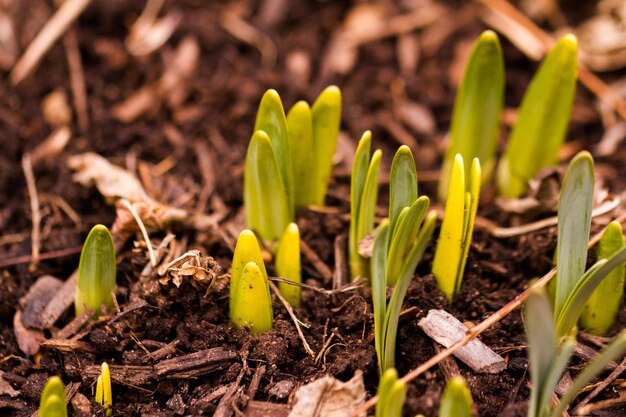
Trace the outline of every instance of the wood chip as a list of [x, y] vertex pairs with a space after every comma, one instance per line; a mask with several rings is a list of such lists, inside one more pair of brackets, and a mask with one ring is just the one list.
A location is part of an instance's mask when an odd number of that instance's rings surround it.
[[277, 404], [265, 402], [257, 401], [251, 401], [245, 411], [244, 416], [247, 417], [288, 417], [290, 408], [287, 404]]
[[238, 358], [237, 352], [231, 351], [218, 347], [189, 354], [161, 361], [154, 366], [154, 370], [158, 378], [186, 379], [198, 377], [210, 373], [228, 366], [231, 362]]
[[74, 297], [77, 283], [77, 271], [75, 271], [65, 282], [47, 305], [46, 307], [38, 317], [31, 325], [31, 327], [39, 329], [47, 329], [51, 328], [65, 311], [70, 308], [74, 301]]
[[[463, 338], [467, 329], [460, 321], [450, 314], [443, 310], [433, 310], [429, 311], [427, 316], [419, 321], [418, 325], [427, 335], [446, 348]], [[454, 352], [455, 356], [475, 371], [481, 373], [498, 373], [502, 371], [506, 368], [506, 364], [503, 358], [477, 339], [473, 339], [466, 345], [458, 349]]]
[[22, 321], [26, 327], [39, 328], [37, 324], [41, 322], [41, 316], [47, 306], [62, 286], [64, 282], [55, 277], [48, 275], [43, 275], [30, 287], [26, 295], [20, 299], [20, 304], [23, 308]]

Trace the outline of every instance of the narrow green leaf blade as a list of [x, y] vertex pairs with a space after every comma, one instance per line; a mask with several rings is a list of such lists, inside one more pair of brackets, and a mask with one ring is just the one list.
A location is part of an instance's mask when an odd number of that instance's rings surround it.
[[313, 186], [314, 204], [320, 205], [324, 205], [326, 195], [333, 164], [333, 158], [336, 148], [340, 126], [341, 118], [342, 97], [340, 89], [336, 86], [328, 86], [317, 98], [312, 107], [313, 139], [314, 159], [316, 162], [313, 171], [313, 175], [314, 181]]
[[548, 415], [548, 411], [550, 407], [552, 396], [568, 365], [575, 348], [576, 342], [573, 337], [566, 337], [561, 344], [559, 348], [556, 352], [555, 358], [547, 371], [544, 382], [542, 381], [541, 391], [539, 393], [540, 397], [536, 414], [533, 416], [539, 416]]
[[313, 145], [312, 118], [311, 109], [306, 101], [299, 101], [288, 112], [286, 121], [287, 121], [289, 144], [294, 179], [295, 197], [294, 195], [296, 209], [304, 208], [315, 202], [314, 195], [315, 191], [314, 182], [314, 176], [310, 174], [315, 168], [317, 161], [314, 160]]
[[585, 304], [593, 292], [606, 276], [612, 271], [626, 261], [626, 246], [617, 252], [607, 260], [600, 260], [589, 269], [578, 282], [569, 295], [556, 322], [555, 328], [558, 335], [567, 335], [575, 325], [583, 309]]
[[402, 306], [409, 284], [417, 266], [432, 236], [435, 226], [437, 217], [435, 212], [431, 212], [427, 216], [414, 244], [407, 256], [401, 272], [395, 286], [387, 308], [385, 319], [384, 351], [384, 370], [395, 366], [395, 353], [397, 329]]
[[592, 360], [577, 377], [569, 387], [559, 402], [551, 417], [561, 417], [571, 402], [579, 392], [604, 370], [609, 363], [621, 357], [626, 351], [626, 331], [623, 331], [616, 336], [613, 342], [596, 356]]
[[451, 302], [455, 294], [456, 282], [463, 251], [463, 239], [465, 204], [466, 200], [465, 191], [464, 165], [462, 156], [458, 153], [453, 162], [443, 221], [433, 263], [432, 271], [435, 276], [440, 289]]
[[464, 379], [460, 375], [456, 375], [449, 380], [444, 390], [441, 400], [439, 412], [439, 417], [472, 417], [472, 401], [470, 392]]
[[528, 352], [530, 367], [530, 376], [533, 387], [530, 399], [528, 417], [537, 417], [539, 410], [545, 406], [543, 402], [543, 395], [546, 387], [545, 384], [551, 365], [556, 356], [556, 338], [554, 333], [553, 320], [553, 313], [551, 304], [543, 288], [533, 291], [526, 302], [524, 312], [524, 319], [528, 342]]
[[500, 195], [511, 198], [517, 198], [526, 191], [528, 182], [543, 168], [554, 164], [557, 160], [559, 150], [565, 138], [576, 89], [578, 44], [574, 35], [566, 35], [560, 39], [542, 63], [532, 80], [525, 94], [519, 109], [517, 121], [513, 127], [506, 150], [498, 169], [498, 191]]
[[[283, 278], [296, 283], [301, 283], [301, 270], [300, 235], [298, 227], [295, 223], [290, 223], [286, 229], [281, 239], [276, 255], [275, 265], [277, 274]], [[294, 307], [299, 308], [301, 303], [301, 287], [281, 282], [279, 282], [279, 289], [284, 298]]]
[[355, 239], [356, 237], [354, 258], [351, 259], [353, 277], [367, 273], [367, 263], [358, 253], [358, 242], [373, 230], [374, 226], [376, 209], [378, 194], [378, 178], [382, 155], [381, 150], [376, 150], [373, 154], [370, 162], [365, 181], [358, 210]]
[[398, 222], [397, 230], [392, 239], [388, 250], [387, 271], [387, 286], [391, 286], [395, 285], [402, 268], [406, 256], [414, 242], [429, 205], [430, 201], [427, 196], [422, 196], [413, 202], [404, 215], [400, 217], [401, 221]]
[[235, 326], [239, 328], [244, 327], [248, 329], [251, 334], [255, 335], [267, 332], [272, 329], [273, 313], [267, 278], [259, 266], [253, 262], [248, 262], [244, 267], [242, 272], [238, 280], [238, 287], [236, 291], [237, 297], [233, 306], [233, 313], [231, 320]]
[[378, 228], [374, 242], [371, 264], [371, 287], [374, 316], [374, 327], [375, 345], [379, 366], [380, 375], [383, 375], [385, 317], [387, 308], [386, 291], [386, 268], [389, 226], [387, 218], [381, 222]]
[[472, 163], [469, 179], [469, 190], [466, 194], [465, 211], [464, 215], [462, 245], [462, 252], [459, 264], [455, 285], [455, 294], [457, 294], [460, 290], [469, 251], [471, 244], [474, 226], [478, 207], [481, 184], [481, 164], [476, 157]]
[[350, 269], [352, 279], [361, 274], [360, 268], [362, 267], [361, 259], [358, 253], [358, 238], [357, 234], [360, 203], [370, 162], [371, 136], [371, 131], [365, 131], [358, 144], [353, 163], [351, 176], [350, 205], [350, 211], [351, 215], [349, 237], [349, 247]]
[[[607, 276], [597, 287], [585, 305], [580, 318], [580, 322], [581, 326], [590, 332], [597, 335], [603, 335], [607, 333], [616, 319], [623, 296], [624, 288], [624, 281], [626, 269], [625, 264], [620, 264], [611, 272]], [[613, 221], [606, 228], [598, 244], [596, 255], [598, 259], [607, 259], [625, 246], [625, 241], [623, 232], [620, 223]]]
[[417, 198], [418, 192], [418, 187], [417, 176], [414, 157], [409, 147], [403, 144], [397, 151], [392, 162], [390, 174], [389, 197], [389, 214], [391, 235], [394, 234], [395, 229], [400, 212], [406, 207], [410, 207]]
[[266, 133], [262, 131], [256, 131], [252, 137], [247, 150], [244, 172], [244, 208], [247, 227], [256, 231], [262, 239], [271, 242], [278, 242], [291, 218], [287, 195], [272, 143]]
[[[445, 201], [448, 188], [450, 168], [457, 153], [462, 155], [466, 162], [478, 157], [484, 168], [482, 179], [486, 182], [491, 176], [494, 167], [500, 126], [501, 111], [503, 106], [505, 78], [504, 71], [504, 62], [501, 47], [497, 36], [491, 29], [483, 32], [474, 44], [466, 65], [463, 78], [456, 96], [450, 132], [450, 145], [447, 150], [442, 169], [442, 177], [439, 183], [438, 193], [440, 201]], [[466, 166], [466, 178], [470, 175], [470, 167]]]
[[286, 119], [284, 109], [279, 95], [275, 90], [271, 89], [266, 91], [262, 98], [258, 109], [255, 123], [254, 132], [263, 131], [267, 135], [271, 142], [274, 152], [276, 161], [280, 172], [287, 198], [289, 213], [288, 218], [292, 220], [294, 209], [294, 182], [292, 169], [291, 154], [289, 147], [289, 139]]
[[91, 230], [83, 246], [79, 263], [77, 285], [75, 296], [75, 310], [77, 317], [87, 309], [93, 310], [98, 317], [103, 305], [108, 309], [113, 307], [112, 293], [116, 286], [116, 256], [112, 237], [108, 229], [102, 225], [96, 225]]
[[558, 272], [556, 280], [555, 316], [559, 318], [566, 300], [584, 273], [587, 256], [587, 247], [590, 231], [592, 206], [594, 190], [594, 166], [592, 157], [588, 152], [584, 151], [577, 154], [570, 163], [564, 179], [559, 199], [558, 220], [558, 243], [557, 264]]

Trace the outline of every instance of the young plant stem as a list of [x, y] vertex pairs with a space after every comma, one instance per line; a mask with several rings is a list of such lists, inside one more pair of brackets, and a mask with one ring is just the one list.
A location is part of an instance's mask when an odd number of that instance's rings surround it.
[[[399, 379], [408, 383], [442, 361], [446, 358], [451, 356], [456, 350], [462, 347], [523, 304], [535, 289], [543, 287], [553, 279], [558, 269], [555, 267], [520, 294], [504, 306], [474, 327], [468, 330], [464, 337], [438, 353]], [[374, 396], [351, 413], [349, 417], [357, 417], [377, 404], [378, 397]], [[588, 248], [593, 247], [600, 239], [604, 231], [604, 229], [591, 238], [588, 244]], [[626, 212], [614, 220], [621, 224], [626, 220]]]

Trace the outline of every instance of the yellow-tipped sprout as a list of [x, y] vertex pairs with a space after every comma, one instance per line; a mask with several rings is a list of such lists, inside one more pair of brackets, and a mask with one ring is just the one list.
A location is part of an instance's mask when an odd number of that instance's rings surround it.
[[101, 374], [98, 376], [96, 386], [95, 401], [102, 406], [105, 410], [106, 416], [112, 416], [112, 397], [111, 380], [109, 367], [107, 363], [103, 362], [101, 366]]
[[58, 376], [54, 376], [49, 378], [42, 392], [40, 399], [40, 404], [38, 412], [40, 417], [67, 417], [67, 411], [66, 400], [63, 381]]
[[93, 310], [96, 315], [100, 314], [103, 307], [108, 311], [113, 305], [113, 295], [116, 285], [116, 261], [114, 244], [109, 230], [104, 225], [96, 225], [91, 230], [84, 244], [81, 254], [78, 270], [77, 287], [75, 295], [75, 312], [77, 316], [83, 313], [86, 309]]
[[403, 407], [406, 397], [406, 385], [403, 381], [398, 379], [398, 375], [395, 368], [390, 368], [381, 376], [377, 393], [378, 399], [375, 412], [375, 417], [401, 417]]
[[446, 385], [441, 400], [439, 412], [439, 417], [472, 417], [472, 400], [470, 392], [464, 379], [461, 376], [457, 375], [451, 378]]
[[512, 129], [506, 149], [498, 167], [497, 176], [498, 193], [504, 197], [517, 198], [526, 192], [529, 180], [533, 179], [540, 170], [557, 162], [558, 154], [565, 137], [575, 96], [578, 61], [578, 47], [576, 37], [570, 34], [561, 38], [544, 60], [533, 78], [525, 94], [519, 109], [517, 120]]
[[[623, 263], [610, 272], [607, 276], [598, 286], [589, 299], [586, 304], [580, 318], [580, 325], [592, 333], [598, 335], [605, 335], [609, 330], [615, 321], [617, 316], [624, 291], [624, 283], [626, 267]], [[596, 250], [596, 256], [598, 260], [607, 259], [624, 247], [625, 243], [624, 235], [620, 223], [613, 221], [607, 227], [603, 233]]]
[[351, 184], [351, 197], [350, 201], [351, 213], [349, 237], [349, 264], [351, 276], [353, 280], [359, 277], [366, 276], [368, 269], [368, 262], [358, 253], [359, 241], [374, 229], [375, 213], [378, 194], [378, 177], [381, 161], [382, 151], [376, 150], [370, 159], [371, 139], [371, 131], [366, 131], [360, 140], [355, 155], [352, 169]]
[[432, 271], [436, 278], [439, 287], [445, 294], [450, 303], [460, 289], [472, 236], [479, 198], [481, 181], [481, 167], [478, 159], [474, 159], [471, 167], [469, 179], [466, 183], [463, 157], [457, 153], [452, 166], [443, 221], [433, 263]]
[[[483, 184], [490, 179], [495, 166], [496, 154], [500, 124], [500, 118], [504, 97], [504, 65], [501, 47], [497, 36], [492, 30], [486, 30], [475, 42], [466, 65], [463, 78], [456, 96], [450, 130], [450, 144], [447, 150], [442, 167], [442, 175], [439, 183], [438, 194], [440, 200], [445, 201], [449, 183], [449, 173], [456, 154], [461, 154], [466, 162], [478, 157], [482, 166], [482, 178]], [[467, 164], [465, 171], [466, 178], [470, 175], [470, 166]]]
[[267, 274], [258, 241], [250, 230], [245, 230], [240, 233], [236, 246], [231, 270], [230, 293], [230, 320], [237, 328], [246, 327], [252, 335], [266, 332], [272, 329], [273, 313], [271, 297]]
[[[282, 237], [277, 251], [275, 263], [276, 272], [280, 277], [295, 283], [301, 283], [300, 236], [298, 227], [295, 223], [291, 223], [286, 229]], [[297, 285], [292, 285], [283, 282], [279, 282], [279, 289], [284, 298], [294, 307], [299, 308], [301, 303], [301, 287]]]

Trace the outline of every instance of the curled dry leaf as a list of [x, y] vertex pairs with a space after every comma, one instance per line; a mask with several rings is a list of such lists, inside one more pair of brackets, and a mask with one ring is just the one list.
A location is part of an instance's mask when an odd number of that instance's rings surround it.
[[107, 160], [98, 154], [90, 152], [72, 156], [68, 158], [68, 166], [76, 172], [72, 179], [86, 187], [95, 185], [100, 193], [108, 199], [115, 200], [122, 198], [126, 199], [130, 201], [142, 200], [147, 202], [152, 200], [147, 195], [138, 179], [132, 174], [126, 170], [112, 164]]
[[[352, 379], [346, 382], [340, 381], [330, 376], [325, 376], [299, 388], [295, 395], [295, 403], [288, 417], [349, 417], [365, 400], [365, 390], [362, 371], [358, 370]], [[359, 417], [363, 417], [367, 414], [363, 413], [356, 415]]]
[[13, 398], [17, 397], [20, 393], [20, 391], [15, 390], [10, 384], [10, 383], [5, 380], [3, 376], [4, 372], [0, 371], [0, 395], [7, 395]]
[[157, 270], [159, 281], [162, 285], [167, 285], [170, 281], [178, 288], [186, 278], [196, 288], [207, 288], [207, 292], [217, 291], [224, 288], [227, 282], [225, 278], [219, 275], [221, 269], [218, 263], [212, 257], [206, 256], [202, 256], [199, 250], [191, 250], [166, 264], [162, 264]]
[[[182, 223], [187, 217], [187, 211], [153, 202], [136, 201], [128, 202], [138, 215], [148, 232], [159, 230], [163, 230], [169, 225]], [[139, 230], [137, 222], [127, 207], [119, 202], [116, 205], [116, 217], [111, 230], [114, 235], [119, 234], [122, 238], [126, 239]]]

